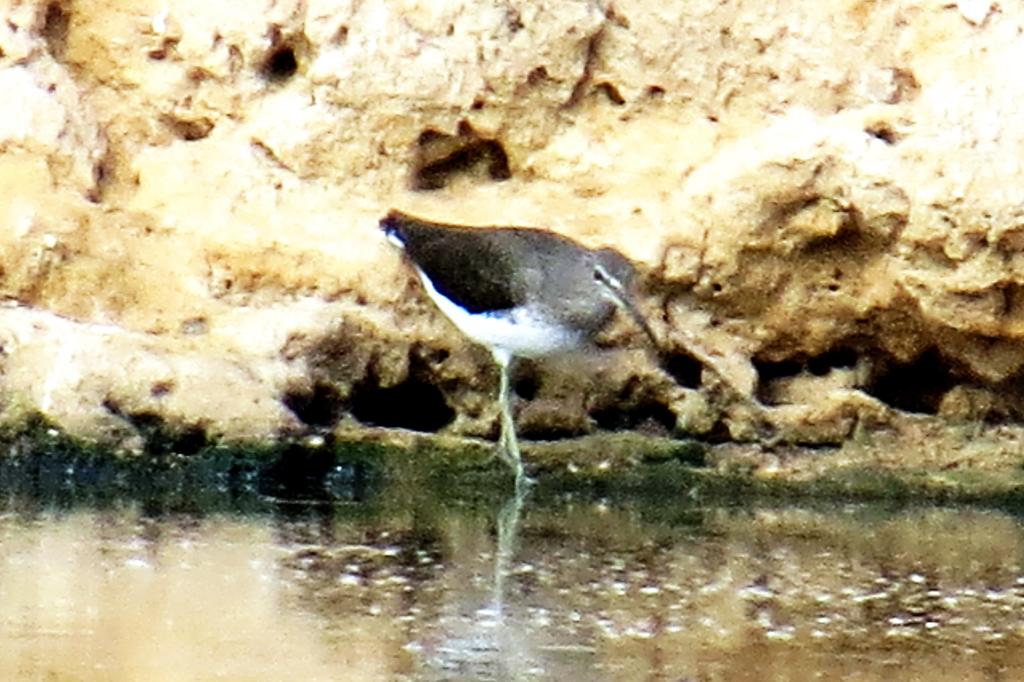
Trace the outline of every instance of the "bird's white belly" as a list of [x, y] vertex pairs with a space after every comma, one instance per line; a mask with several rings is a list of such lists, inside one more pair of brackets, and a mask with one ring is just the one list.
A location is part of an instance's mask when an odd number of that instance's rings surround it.
[[516, 357], [532, 358], [559, 353], [579, 347], [581, 342], [579, 334], [562, 326], [552, 323], [530, 306], [492, 313], [472, 314], [457, 305], [439, 293], [428, 278], [417, 268], [420, 278], [430, 297], [438, 307], [467, 337], [480, 344]]

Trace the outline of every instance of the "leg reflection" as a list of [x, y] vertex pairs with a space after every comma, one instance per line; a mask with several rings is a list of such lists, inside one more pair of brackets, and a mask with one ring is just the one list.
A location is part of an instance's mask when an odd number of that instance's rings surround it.
[[527, 488], [517, 486], [515, 492], [502, 507], [497, 518], [497, 545], [495, 555], [493, 602], [496, 614], [499, 620], [503, 620], [505, 599], [506, 579], [509, 575], [511, 559], [514, 555], [516, 546], [520, 519], [523, 506], [528, 493]]

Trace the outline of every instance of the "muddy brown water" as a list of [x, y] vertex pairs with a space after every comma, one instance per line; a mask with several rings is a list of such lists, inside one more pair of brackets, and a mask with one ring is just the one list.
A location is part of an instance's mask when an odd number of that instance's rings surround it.
[[443, 501], [426, 496], [401, 500], [384, 488], [366, 501], [307, 504], [270, 501], [245, 509], [184, 513], [126, 501], [61, 506], [11, 498], [0, 509], [0, 680], [346, 680], [666, 680], [1024, 680], [1024, 521], [1009, 511], [977, 508], [688, 504], [675, 500], [554, 496], [543, 500]]

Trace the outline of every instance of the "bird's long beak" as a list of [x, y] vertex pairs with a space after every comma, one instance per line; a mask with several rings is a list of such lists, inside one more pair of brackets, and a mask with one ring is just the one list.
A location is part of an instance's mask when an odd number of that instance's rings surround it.
[[656, 350], [660, 349], [659, 343], [651, 327], [632, 301], [616, 293], [614, 297], [619, 306], [626, 312], [641, 329], [648, 338], [652, 345]]
[[656, 351], [660, 352], [660, 345], [652, 329], [635, 304], [630, 293], [626, 291], [619, 281], [607, 273], [604, 269], [599, 267], [597, 271], [601, 282], [605, 287], [615, 303], [630, 316], [635, 323], [645, 334]]

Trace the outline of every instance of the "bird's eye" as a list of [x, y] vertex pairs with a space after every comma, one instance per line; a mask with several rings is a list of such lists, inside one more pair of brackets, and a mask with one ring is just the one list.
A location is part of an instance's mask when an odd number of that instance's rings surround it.
[[597, 265], [594, 270], [594, 280], [614, 289], [618, 289], [622, 288], [621, 282], [613, 276], [601, 265]]

